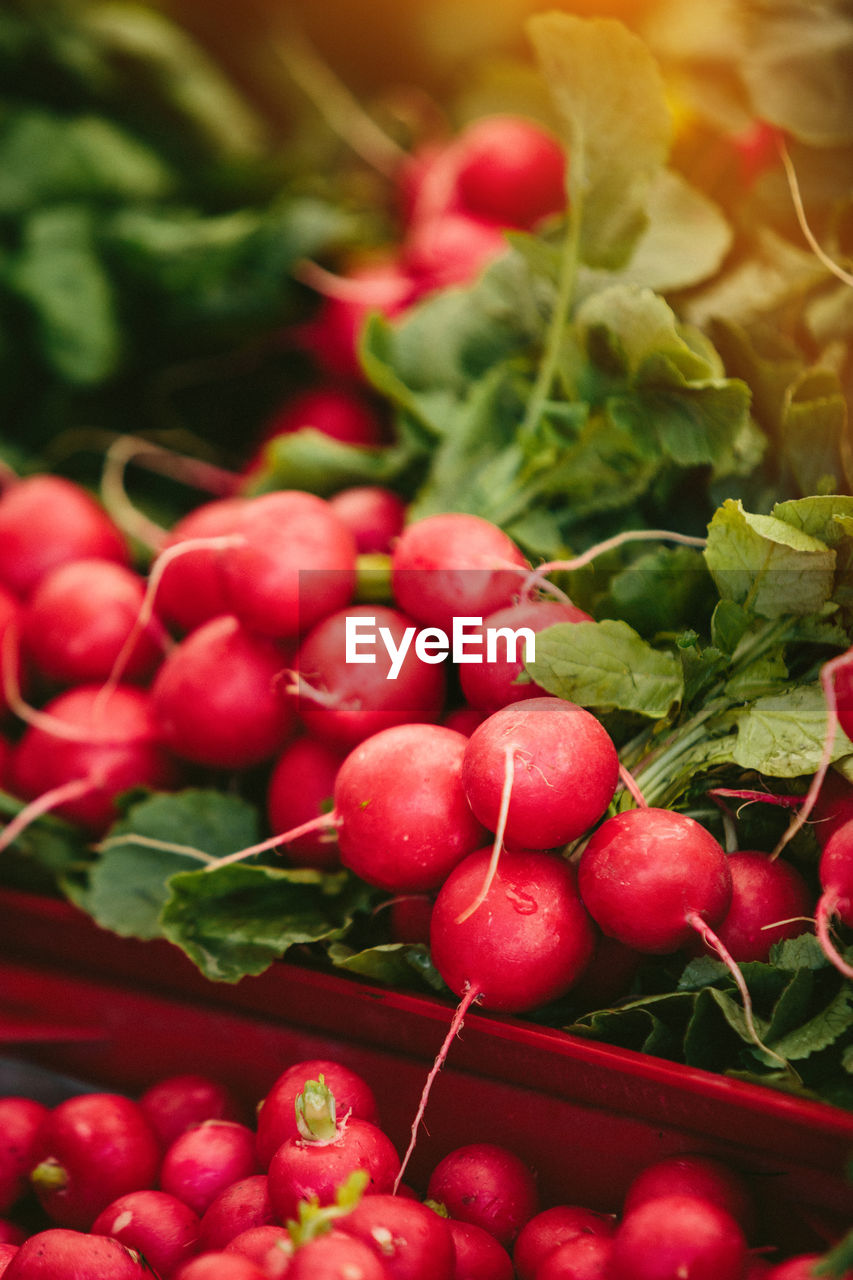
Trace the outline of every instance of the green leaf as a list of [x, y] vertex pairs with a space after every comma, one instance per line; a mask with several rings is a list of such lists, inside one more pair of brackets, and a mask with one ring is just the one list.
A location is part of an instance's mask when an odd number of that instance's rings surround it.
[[332, 942], [327, 948], [327, 953], [332, 963], [336, 968], [362, 976], [385, 985], [409, 987], [422, 984], [434, 990], [446, 992], [446, 986], [432, 964], [428, 947], [423, 944], [399, 943], [383, 944], [356, 951], [340, 942]]
[[389, 486], [403, 474], [419, 453], [414, 444], [375, 449], [345, 444], [314, 428], [307, 427], [298, 431], [274, 437], [265, 448], [245, 492], [252, 495], [276, 489], [301, 489], [323, 496], [328, 496], [345, 487], [368, 484]]
[[354, 886], [346, 875], [328, 875], [308, 869], [290, 869], [235, 863], [209, 871], [193, 871], [173, 875], [168, 884], [170, 895], [161, 915], [163, 935], [182, 949], [207, 977], [217, 981], [236, 982], [246, 975], [261, 973], [294, 946], [342, 938], [366, 893], [365, 887]]
[[779, 432], [780, 444], [795, 475], [801, 492], [805, 494], [838, 493], [846, 484], [841, 452], [848, 421], [847, 401], [843, 387], [835, 374], [820, 369], [806, 371], [787, 388]]
[[829, 962], [817, 938], [812, 933], [803, 933], [797, 937], [774, 944], [770, 953], [770, 961], [775, 967], [794, 971], [803, 968], [817, 970], [826, 968]]
[[815, 1276], [834, 1277], [838, 1280], [843, 1280], [853, 1268], [853, 1228], [843, 1238], [818, 1261], [814, 1265], [813, 1271]]
[[[160, 912], [169, 895], [168, 881], [175, 872], [197, 869], [202, 862], [257, 843], [259, 836], [258, 814], [255, 808], [242, 799], [214, 790], [190, 790], [172, 794], [157, 794], [130, 805], [125, 815], [115, 823], [100, 846], [101, 856], [90, 870], [87, 889], [77, 895], [77, 901], [101, 926], [124, 936], [148, 938], [160, 936]], [[187, 846], [186, 854], [171, 848], [157, 848], [157, 844]]]
[[830, 1002], [814, 1016], [786, 1034], [773, 1040], [771, 1047], [788, 1060], [799, 1061], [829, 1047], [850, 1031], [853, 1020], [851, 1013], [853, 1006], [853, 990], [848, 983], [840, 989]]
[[620, 619], [555, 625], [536, 635], [536, 661], [526, 663], [526, 669], [534, 681], [552, 693], [585, 706], [606, 710], [630, 711], [655, 719], [663, 718], [682, 697], [683, 687], [680, 666], [674, 653], [654, 648]]
[[788, 614], [814, 614], [831, 598], [834, 584], [835, 552], [818, 539], [773, 516], [747, 513], [740, 501], [728, 499], [715, 513], [710, 524], [705, 555], [707, 564], [723, 599], [737, 601], [763, 617], [773, 618]]
[[554, 101], [570, 158], [568, 173], [569, 202], [580, 211], [582, 260], [592, 266], [614, 268], [625, 263], [646, 223], [649, 188], [666, 161], [672, 128], [661, 72], [645, 43], [622, 24], [609, 19], [584, 19], [563, 13], [535, 14], [526, 26]]
[[[735, 763], [746, 769], [753, 769], [773, 777], [792, 777], [814, 773], [821, 759], [827, 727], [826, 703], [820, 685], [800, 685], [781, 693], [759, 698], [737, 715], [737, 737], [733, 755]], [[832, 760], [853, 752], [853, 744], [839, 728], [833, 748]]]
[[[79, 828], [52, 815], [48, 814], [29, 824], [0, 856], [0, 879], [8, 886], [35, 892], [52, 893], [75, 866], [84, 864], [88, 857], [86, 842]], [[0, 813], [12, 819], [25, 808], [24, 802], [0, 790]]]

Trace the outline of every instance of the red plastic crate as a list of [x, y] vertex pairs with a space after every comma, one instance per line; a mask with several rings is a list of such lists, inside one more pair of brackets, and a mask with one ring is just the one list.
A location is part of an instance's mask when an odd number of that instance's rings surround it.
[[[12, 1007], [37, 1027], [15, 1051], [29, 1060], [107, 1087], [137, 1092], [163, 1074], [203, 1070], [226, 1080], [253, 1108], [286, 1065], [307, 1057], [334, 1057], [363, 1073], [377, 1092], [384, 1127], [402, 1152], [426, 1075], [447, 1030], [453, 1008], [443, 1000], [378, 988], [362, 981], [278, 962], [264, 974], [233, 985], [208, 982], [178, 950], [166, 943], [120, 939], [65, 903], [7, 891], [0, 894], [0, 1009]], [[464, 1142], [490, 1140], [508, 1144], [537, 1170], [546, 1202], [565, 1200], [616, 1211], [630, 1179], [651, 1160], [673, 1152], [703, 1150], [752, 1175], [759, 1192], [767, 1238], [790, 1250], [819, 1246], [833, 1239], [853, 1221], [853, 1191], [844, 1174], [853, 1150], [853, 1113], [501, 1016], [471, 1012], [434, 1087], [410, 1172], [417, 1187], [442, 1155]]]

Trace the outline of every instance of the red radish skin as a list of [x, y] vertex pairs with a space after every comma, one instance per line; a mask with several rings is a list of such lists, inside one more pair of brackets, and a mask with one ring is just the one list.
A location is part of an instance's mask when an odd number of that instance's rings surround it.
[[613, 1238], [611, 1255], [606, 1273], [607, 1280], [742, 1280], [748, 1259], [746, 1242], [742, 1231], [734, 1218], [716, 1205], [696, 1197], [672, 1195], [648, 1201], [623, 1218]]
[[370, 1085], [357, 1073], [343, 1064], [327, 1059], [309, 1059], [291, 1065], [276, 1080], [263, 1100], [258, 1112], [256, 1140], [258, 1159], [262, 1168], [267, 1168], [278, 1147], [287, 1140], [299, 1138], [300, 1134], [296, 1121], [296, 1100], [308, 1081], [322, 1078], [335, 1100], [336, 1114], [339, 1119], [346, 1115], [376, 1124], [378, 1119], [376, 1098]]
[[247, 1229], [234, 1238], [222, 1251], [227, 1254], [235, 1254], [245, 1257], [260, 1267], [269, 1280], [278, 1280], [286, 1274], [294, 1249], [292, 1237], [287, 1229], [279, 1225], [266, 1225]]
[[231, 1091], [220, 1081], [199, 1073], [184, 1073], [160, 1079], [146, 1089], [139, 1097], [139, 1104], [146, 1115], [164, 1149], [186, 1130], [207, 1120], [217, 1119], [236, 1120], [240, 1118], [240, 1106]]
[[381, 486], [364, 485], [351, 487], [340, 491], [329, 499], [329, 504], [342, 521], [349, 527], [355, 538], [359, 554], [389, 553], [405, 522], [406, 504], [394, 491]]
[[414, 281], [419, 295], [471, 282], [493, 261], [508, 252], [509, 244], [502, 229], [489, 221], [460, 211], [418, 221], [412, 224], [402, 245], [402, 262]]
[[[335, 779], [347, 751], [330, 746], [307, 735], [302, 735], [286, 745], [271, 771], [267, 792], [267, 817], [272, 832], [283, 832], [299, 827], [332, 808]], [[340, 866], [337, 842], [333, 829], [322, 831], [310, 831], [280, 847], [282, 855], [290, 864], [331, 871]]]
[[370, 884], [395, 892], [424, 891], [436, 888], [458, 862], [482, 843], [486, 833], [471, 811], [461, 784], [465, 737], [439, 725], [402, 725], [379, 732], [353, 749], [342, 764], [335, 783], [334, 809], [338, 819], [338, 839], [342, 864]]
[[267, 1274], [247, 1258], [234, 1254], [228, 1254], [222, 1251], [204, 1253], [186, 1263], [175, 1276], [175, 1280], [270, 1280]]
[[582, 901], [603, 932], [644, 953], [667, 954], [681, 948], [695, 932], [687, 916], [696, 912], [708, 925], [716, 926], [728, 910], [733, 886], [725, 852], [709, 832], [689, 816], [665, 809], [638, 808], [609, 817], [592, 835], [579, 861], [578, 880]]
[[482, 1228], [470, 1223], [449, 1219], [448, 1224], [453, 1239], [456, 1257], [454, 1280], [513, 1280], [514, 1272], [510, 1255], [494, 1236]]
[[357, 383], [365, 381], [358, 351], [363, 326], [369, 314], [376, 311], [390, 319], [402, 315], [416, 296], [415, 284], [403, 266], [393, 258], [354, 265], [343, 278], [321, 276], [313, 282], [324, 291], [325, 296], [314, 320], [303, 327], [301, 337], [321, 369], [335, 376], [350, 379]]
[[613, 1249], [613, 1242], [611, 1238], [593, 1235], [586, 1235], [577, 1237], [559, 1246], [548, 1254], [537, 1270], [535, 1280], [606, 1280], [610, 1273], [608, 1269]]
[[460, 201], [470, 211], [505, 226], [530, 229], [545, 217], [564, 211], [567, 202], [565, 150], [557, 139], [531, 120], [512, 115], [489, 115], [473, 122], [461, 133], [456, 144], [456, 184]]
[[535, 1174], [523, 1160], [508, 1148], [494, 1143], [474, 1143], [452, 1150], [435, 1166], [429, 1179], [427, 1194], [429, 1199], [444, 1206], [451, 1218], [473, 1224], [487, 1230], [508, 1250], [522, 1228], [540, 1210], [539, 1195]]
[[[524, 644], [519, 642], [515, 659], [510, 661], [502, 645], [498, 648], [499, 660], [459, 665], [460, 686], [469, 704], [488, 715], [512, 703], [535, 697], [546, 696], [545, 691], [533, 681], [516, 683], [523, 670]], [[505, 628], [515, 631], [526, 627], [535, 634], [551, 626], [592, 620], [590, 615], [571, 603], [553, 600], [527, 600], [516, 603], [498, 611], [483, 620], [483, 631]]]
[[431, 918], [434, 902], [434, 896], [425, 894], [404, 894], [392, 899], [389, 906], [391, 936], [395, 942], [429, 944]]
[[12, 1259], [18, 1251], [19, 1245], [8, 1242], [0, 1242], [0, 1276], [5, 1274]]
[[828, 770], [811, 815], [814, 834], [822, 849], [831, 835], [846, 822], [853, 818], [853, 785], [835, 770]]
[[[732, 879], [732, 899], [728, 910], [715, 931], [737, 962], [767, 961], [771, 947], [777, 942], [800, 935], [809, 928], [808, 921], [814, 910], [811, 892], [802, 876], [793, 865], [756, 851], [742, 851], [728, 855], [728, 864]], [[705, 947], [708, 954], [715, 955], [713, 948]]]
[[430, 943], [433, 961], [450, 989], [460, 997], [468, 988], [481, 994], [483, 1007], [500, 1012], [522, 1012], [536, 1008], [566, 993], [581, 975], [595, 950], [596, 930], [578, 895], [574, 867], [557, 854], [539, 851], [504, 850], [487, 895], [477, 911], [458, 921], [480, 890], [489, 865], [492, 850], [487, 848], [470, 855], [449, 875], [438, 894], [432, 915]]
[[[356, 605], [325, 618], [309, 631], [297, 652], [290, 686], [293, 709], [310, 735], [347, 751], [377, 732], [398, 725], [438, 721], [443, 707], [446, 683], [443, 666], [422, 662], [414, 648], [415, 623], [400, 611], [383, 605]], [[359, 654], [376, 658], [371, 664], [347, 660], [347, 627], [364, 627], [373, 638], [374, 644], [359, 643]], [[380, 636], [380, 628], [387, 632], [395, 648], [399, 650], [408, 631], [411, 642], [394, 678], [390, 678], [392, 660]]]
[[294, 726], [294, 716], [280, 692], [279, 681], [288, 661], [284, 650], [274, 641], [250, 631], [233, 615], [222, 615], [200, 626], [175, 646], [158, 671], [151, 689], [152, 705], [161, 738], [172, 751], [183, 760], [220, 769], [244, 769], [266, 762], [282, 749]]
[[11, 783], [11, 775], [12, 745], [4, 736], [0, 735], [0, 790], [9, 790]]
[[83, 827], [90, 835], [101, 835], [116, 818], [115, 798], [122, 792], [137, 787], [171, 791], [182, 780], [179, 765], [163, 744], [148, 691], [129, 685], [118, 685], [104, 698], [100, 686], [84, 685], [65, 691], [47, 703], [42, 712], [70, 727], [73, 738], [59, 736], [45, 727], [30, 725], [14, 749], [11, 767], [12, 790], [24, 799], [32, 800], [49, 791], [79, 779], [91, 782], [89, 790], [75, 799], [56, 805], [53, 812]]
[[140, 1255], [112, 1238], [64, 1228], [50, 1228], [32, 1235], [20, 1246], [4, 1272], [4, 1280], [91, 1280], [151, 1280], [151, 1270]]
[[336, 1222], [338, 1229], [359, 1239], [373, 1249], [384, 1265], [390, 1280], [454, 1280], [455, 1253], [451, 1234], [446, 1220], [431, 1208], [413, 1199], [383, 1194], [364, 1197], [352, 1211]]
[[21, 479], [5, 490], [0, 500], [0, 582], [14, 594], [26, 599], [46, 573], [64, 563], [85, 558], [96, 558], [129, 565], [129, 553], [124, 537], [100, 504], [85, 489], [62, 477], [40, 473]]
[[257, 1173], [254, 1131], [239, 1123], [221, 1120], [209, 1120], [181, 1134], [164, 1154], [160, 1170], [160, 1184], [162, 1189], [182, 1200], [201, 1217], [219, 1194], [233, 1183]]
[[24, 1097], [0, 1097], [0, 1213], [6, 1213], [24, 1196], [28, 1187], [28, 1176], [33, 1164], [33, 1157], [40, 1130], [49, 1116], [48, 1108], [36, 1100]]
[[270, 1200], [277, 1218], [281, 1223], [297, 1216], [298, 1202], [316, 1197], [321, 1206], [335, 1203], [337, 1190], [355, 1170], [363, 1170], [369, 1175], [364, 1195], [391, 1193], [400, 1167], [399, 1158], [389, 1138], [375, 1124], [352, 1117], [343, 1123], [339, 1119], [335, 1138], [322, 1142], [300, 1138], [287, 1140], [277, 1149], [270, 1162], [268, 1171]]
[[634, 1178], [627, 1191], [622, 1209], [623, 1217], [650, 1200], [671, 1195], [691, 1195], [718, 1206], [733, 1216], [748, 1236], [755, 1226], [756, 1207], [752, 1192], [745, 1178], [728, 1165], [710, 1156], [699, 1153], [685, 1153], [664, 1158], [648, 1166]]
[[[8, 661], [17, 681], [18, 686], [23, 686], [26, 682], [26, 676], [21, 658], [20, 638], [21, 620], [23, 613], [23, 605], [12, 592], [0, 584], [0, 654], [4, 654], [4, 665]], [[6, 694], [6, 680], [0, 680], [0, 717], [9, 709]], [[5, 656], [6, 645], [13, 648], [13, 653]]]
[[823, 892], [818, 902], [816, 913], [816, 932], [824, 952], [833, 964], [847, 977], [853, 979], [853, 967], [841, 954], [831, 936], [831, 922], [835, 917], [848, 927], [853, 927], [853, 818], [837, 829], [827, 840], [820, 858], [818, 873]]
[[30, 1182], [42, 1207], [53, 1222], [62, 1227], [87, 1231], [100, 1212], [119, 1195], [154, 1187], [160, 1158], [159, 1145], [144, 1113], [137, 1103], [122, 1095], [109, 1093], [93, 1093], [74, 1096], [56, 1106], [43, 1123], [34, 1150]]
[[288, 1280], [388, 1280], [389, 1274], [382, 1262], [368, 1245], [342, 1231], [333, 1229], [326, 1234], [315, 1238], [296, 1249], [286, 1276]]
[[110, 1237], [141, 1254], [162, 1280], [170, 1280], [176, 1270], [199, 1251], [199, 1218], [188, 1206], [176, 1198], [158, 1190], [140, 1190], [117, 1198], [98, 1215], [91, 1228], [92, 1234]]
[[454, 729], [469, 738], [473, 732], [486, 718], [485, 714], [477, 709], [466, 705], [450, 711], [444, 718], [442, 722], [446, 727]]
[[[222, 576], [220, 548], [200, 546], [164, 563], [154, 598], [155, 611], [164, 622], [178, 633], [188, 633], [203, 623], [230, 611]], [[233, 535], [247, 499], [228, 497], [204, 503], [176, 522], [163, 544], [161, 553], [192, 540], [200, 541]]]
[[598, 937], [593, 957], [572, 989], [572, 999], [579, 1008], [594, 1010], [605, 1008], [613, 1001], [628, 994], [642, 962], [642, 956], [632, 948], [603, 934]]
[[529, 848], [553, 849], [585, 834], [604, 813], [615, 792], [619, 776], [619, 762], [615, 746], [601, 723], [585, 709], [555, 697], [533, 698], [497, 711], [478, 727], [469, 739], [462, 767], [463, 786], [474, 814], [491, 832], [498, 830], [510, 759], [512, 774], [504, 836], [505, 840]]
[[247, 501], [234, 531], [245, 543], [231, 547], [221, 561], [229, 607], [251, 631], [276, 639], [293, 639], [325, 617], [349, 604], [356, 585], [356, 548], [354, 536], [325, 500], [310, 493], [294, 490], [280, 490]]
[[266, 443], [277, 436], [290, 434], [309, 427], [343, 443], [366, 446], [378, 445], [382, 440], [382, 426], [377, 413], [361, 391], [346, 384], [336, 385], [327, 384], [307, 388], [290, 397], [267, 421], [262, 438]]
[[[144, 600], [145, 585], [141, 577], [123, 565], [104, 560], [83, 559], [63, 564], [42, 577], [24, 609], [21, 624], [23, 652], [35, 670], [54, 684], [69, 685], [106, 681], [131, 635]], [[146, 683], [163, 657], [165, 636], [156, 624], [151, 624], [141, 630], [123, 666], [123, 679], [131, 683]]]
[[5, 1219], [0, 1219], [0, 1245], [4, 1246], [19, 1245], [26, 1237], [24, 1230], [15, 1223]]
[[547, 1255], [560, 1246], [579, 1237], [594, 1236], [609, 1238], [615, 1233], [616, 1221], [613, 1215], [601, 1213], [581, 1206], [558, 1205], [536, 1213], [522, 1228], [514, 1244], [512, 1258], [519, 1280], [535, 1280], [537, 1270]]
[[450, 513], [426, 517], [407, 526], [398, 539], [392, 553], [392, 592], [399, 608], [420, 623], [440, 628], [450, 634], [455, 616], [485, 617], [510, 604], [521, 589], [529, 565], [513, 541], [497, 526], [479, 517], [463, 513]]
[[202, 1251], [221, 1250], [238, 1235], [250, 1228], [271, 1225], [274, 1219], [269, 1197], [266, 1174], [255, 1174], [237, 1180], [222, 1189], [203, 1214], [199, 1231]]

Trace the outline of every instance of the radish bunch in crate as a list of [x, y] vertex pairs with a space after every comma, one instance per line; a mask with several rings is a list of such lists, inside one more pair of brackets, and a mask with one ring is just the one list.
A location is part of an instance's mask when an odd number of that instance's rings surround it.
[[151, 1275], [167, 1280], [552, 1280], [806, 1280], [820, 1256], [809, 1253], [782, 1260], [762, 1234], [760, 1201], [748, 1175], [703, 1152], [665, 1157], [641, 1169], [611, 1212], [558, 1201], [524, 1159], [491, 1136], [447, 1151], [431, 1169], [422, 1188], [401, 1182], [402, 1161], [381, 1125], [374, 1089], [362, 1076], [336, 1060], [294, 1062], [273, 1082], [250, 1124], [230, 1089], [206, 1075], [177, 1075], [156, 1080], [136, 1101], [121, 1093], [92, 1092], [73, 1095], [51, 1108], [24, 1096], [0, 1098], [0, 1213], [0, 1273], [12, 1280], [60, 1280], [75, 1276], [112, 1280]]

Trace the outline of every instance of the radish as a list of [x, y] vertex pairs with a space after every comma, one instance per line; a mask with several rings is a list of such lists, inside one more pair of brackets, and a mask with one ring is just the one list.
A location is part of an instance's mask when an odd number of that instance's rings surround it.
[[30, 1183], [45, 1212], [57, 1225], [82, 1230], [88, 1230], [99, 1213], [119, 1195], [152, 1187], [156, 1179], [160, 1155], [157, 1140], [143, 1112], [135, 1102], [119, 1094], [91, 1093], [70, 1097], [56, 1106], [42, 1124], [33, 1152]]
[[345, 276], [335, 276], [315, 266], [303, 271], [304, 281], [323, 295], [323, 301], [314, 319], [301, 327], [300, 336], [321, 369], [330, 374], [358, 383], [364, 379], [358, 351], [362, 329], [369, 314], [376, 312], [391, 320], [402, 314], [416, 297], [415, 283], [394, 254], [350, 266]]
[[818, 843], [823, 847], [837, 828], [853, 817], [853, 785], [841, 774], [831, 769], [826, 775], [812, 812], [813, 828]]
[[141, 1256], [110, 1237], [93, 1235], [80, 1231], [62, 1228], [48, 1228], [32, 1235], [20, 1246], [3, 1273], [5, 1280], [88, 1280], [150, 1280], [151, 1269]]
[[197, 548], [163, 562], [155, 597], [155, 608], [158, 615], [169, 626], [185, 634], [206, 621], [230, 611], [221, 570], [221, 549], [215, 545], [204, 547], [204, 542], [234, 534], [241, 513], [247, 500], [236, 497], [227, 497], [202, 504], [177, 521], [160, 549], [161, 555], [190, 541], [200, 543]]
[[691, 1195], [718, 1206], [730, 1214], [749, 1236], [754, 1226], [756, 1210], [754, 1198], [745, 1178], [730, 1167], [713, 1157], [698, 1153], [685, 1153], [662, 1158], [643, 1169], [632, 1181], [625, 1196], [622, 1212], [626, 1215], [650, 1200], [671, 1195]]
[[390, 1274], [372, 1249], [360, 1240], [340, 1230], [334, 1228], [327, 1233], [310, 1240], [296, 1249], [289, 1268], [286, 1273], [287, 1280], [389, 1280]]
[[180, 1200], [162, 1191], [149, 1189], [129, 1193], [116, 1199], [98, 1215], [91, 1227], [92, 1234], [110, 1237], [142, 1255], [162, 1280], [168, 1280], [180, 1266], [197, 1252], [199, 1247], [199, 1219], [196, 1213]]
[[20, 1244], [8, 1242], [0, 1242], [0, 1276], [5, 1274], [9, 1264], [17, 1252]]
[[299, 1201], [316, 1199], [320, 1206], [334, 1205], [339, 1188], [353, 1172], [363, 1171], [368, 1175], [364, 1194], [391, 1193], [400, 1167], [399, 1158], [389, 1138], [373, 1123], [353, 1117], [338, 1117], [334, 1096], [320, 1077], [307, 1082], [296, 1102], [300, 1136], [286, 1139], [275, 1151], [268, 1168], [270, 1198], [276, 1217], [283, 1222], [297, 1217]]
[[274, 1222], [268, 1191], [266, 1174], [253, 1174], [247, 1177], [236, 1180], [223, 1188], [205, 1210], [201, 1220], [199, 1232], [202, 1251], [213, 1251], [222, 1249], [240, 1233], [254, 1227], [269, 1225]]
[[356, 544], [351, 531], [322, 498], [292, 489], [265, 494], [246, 502], [233, 532], [244, 541], [230, 549], [221, 562], [229, 608], [248, 628], [270, 638], [289, 639], [350, 602], [356, 583]]
[[444, 669], [420, 658], [412, 641], [418, 628], [401, 611], [380, 605], [357, 605], [324, 618], [309, 631], [296, 654], [289, 691], [295, 711], [310, 734], [331, 744], [349, 749], [379, 731], [395, 725], [437, 721], [445, 698]]
[[0, 499], [0, 583], [17, 595], [27, 597], [46, 573], [61, 564], [84, 558], [97, 558], [128, 565], [129, 552], [122, 534], [104, 510], [88, 492], [70, 480], [49, 474], [37, 474], [17, 481], [4, 491]]
[[[740, 851], [729, 855], [727, 860], [732, 879], [732, 898], [727, 912], [716, 928], [717, 935], [737, 962], [768, 960], [771, 946], [780, 941], [799, 935], [806, 927], [803, 921], [812, 911], [812, 896], [802, 876], [794, 866], [757, 851]], [[716, 954], [713, 944], [704, 948], [711, 956]]]
[[[0, 651], [3, 655], [5, 663], [11, 664], [15, 678], [15, 684], [19, 686], [24, 681], [24, 671], [20, 653], [20, 629], [23, 610], [21, 602], [8, 590], [0, 584]], [[7, 681], [1, 681], [0, 686], [0, 717], [9, 709], [5, 686]]]
[[286, 1275], [294, 1250], [293, 1241], [289, 1231], [284, 1227], [276, 1225], [266, 1225], [247, 1229], [237, 1236], [224, 1247], [224, 1254], [235, 1254], [246, 1258], [260, 1267], [269, 1280], [277, 1280]]
[[228, 1088], [218, 1080], [198, 1073], [185, 1073], [163, 1078], [148, 1087], [140, 1096], [138, 1100], [164, 1149], [189, 1128], [209, 1119], [223, 1119], [234, 1120], [239, 1118], [239, 1106]]
[[381, 731], [353, 749], [340, 767], [335, 786], [334, 803], [341, 862], [368, 883], [394, 892], [436, 889], [457, 863], [482, 843], [484, 831], [472, 813], [463, 791], [461, 777], [466, 738], [439, 725], [403, 725]]
[[[84, 559], [67, 562], [46, 573], [35, 588], [21, 615], [22, 649], [34, 668], [51, 682], [63, 685], [94, 683], [107, 680], [131, 635], [144, 600], [145, 587], [141, 578], [126, 566], [106, 560]], [[162, 657], [167, 636], [155, 622], [140, 630], [123, 664], [123, 678], [132, 683], [147, 683]]]
[[473, 732], [483, 721], [486, 717], [484, 713], [473, 707], [466, 705], [454, 709], [445, 716], [442, 722], [446, 727], [454, 729], [469, 738]]
[[382, 425], [374, 407], [360, 390], [343, 383], [341, 385], [323, 384], [301, 390], [290, 397], [268, 420], [263, 430], [262, 442], [266, 443], [278, 436], [287, 435], [306, 428], [311, 428], [331, 438], [347, 444], [373, 446], [382, 443]]
[[198, 627], [175, 646], [158, 671], [151, 688], [152, 708], [162, 740], [180, 759], [221, 769], [244, 769], [269, 760], [282, 748], [293, 728], [294, 717], [278, 689], [278, 680], [287, 664], [285, 652], [275, 641], [248, 630], [234, 615], [222, 615]]
[[611, 1274], [609, 1267], [613, 1251], [613, 1242], [611, 1238], [599, 1235], [580, 1235], [560, 1245], [545, 1257], [535, 1274], [535, 1280], [606, 1280]]
[[6, 1219], [0, 1219], [0, 1245], [4, 1246], [15, 1245], [19, 1245], [26, 1238], [26, 1234], [20, 1226]]
[[615, 939], [602, 934], [598, 937], [593, 957], [572, 989], [572, 998], [579, 1008], [594, 1010], [606, 1008], [614, 1001], [628, 994], [643, 960], [638, 952]]
[[174, 1280], [269, 1280], [268, 1274], [257, 1266], [247, 1258], [218, 1251], [203, 1254], [184, 1264], [176, 1275]]
[[419, 295], [472, 282], [489, 263], [508, 251], [509, 245], [503, 230], [490, 221], [461, 212], [448, 212], [436, 217], [418, 220], [411, 225], [402, 245], [402, 264], [413, 280]]
[[448, 1224], [454, 1244], [456, 1260], [453, 1280], [513, 1280], [514, 1272], [510, 1255], [491, 1233], [473, 1224], [449, 1218]]
[[[516, 683], [523, 670], [524, 656], [523, 646], [519, 645], [515, 656], [511, 659], [505, 651], [496, 660], [465, 664], [459, 667], [460, 687], [470, 706], [490, 714], [511, 703], [534, 697], [545, 697], [545, 691], [533, 681]], [[534, 599], [524, 600], [493, 613], [483, 621], [483, 631], [506, 628], [513, 632], [521, 628], [529, 628], [534, 634], [553, 625], [592, 620], [590, 615], [568, 601]]]
[[447, 513], [423, 518], [406, 526], [392, 552], [392, 592], [399, 608], [418, 622], [449, 632], [455, 616], [483, 618], [508, 605], [521, 590], [529, 566], [518, 548], [499, 527], [480, 517], [463, 513]]
[[[303, 735], [286, 744], [270, 774], [266, 800], [268, 821], [271, 830], [282, 832], [306, 824], [331, 810], [335, 779], [347, 752], [319, 741], [308, 735]], [[340, 866], [337, 842], [333, 830], [309, 831], [283, 846], [284, 857], [295, 865], [331, 870]]]
[[181, 1200], [201, 1217], [224, 1188], [257, 1172], [254, 1131], [239, 1122], [220, 1120], [207, 1120], [178, 1136], [164, 1154], [160, 1170], [160, 1188]]
[[393, 941], [404, 943], [419, 943], [429, 945], [431, 917], [434, 904], [434, 896], [427, 894], [401, 894], [391, 899], [388, 905], [390, 913], [390, 931]]
[[846, 927], [853, 927], [853, 818], [835, 830], [826, 842], [819, 863], [819, 877], [823, 892], [818, 902], [816, 912], [816, 934], [827, 957], [838, 970], [847, 977], [853, 979], [853, 967], [839, 952], [830, 935], [830, 921], [836, 916]]
[[34, 802], [3, 831], [0, 844], [9, 843], [13, 829], [49, 808], [94, 836], [102, 834], [117, 816], [115, 797], [137, 786], [166, 791], [178, 785], [181, 776], [178, 764], [163, 744], [149, 694], [133, 686], [115, 686], [105, 698], [99, 686], [83, 685], [61, 693], [44, 707], [14, 748], [11, 766], [11, 786], [15, 794]]
[[653, 1199], [639, 1206], [623, 1218], [613, 1238], [610, 1259], [606, 1275], [613, 1280], [742, 1280], [747, 1264], [748, 1252], [743, 1232], [733, 1217], [717, 1205], [695, 1196], [672, 1195]]
[[512, 1258], [519, 1280], [535, 1280], [537, 1270], [548, 1254], [562, 1245], [579, 1237], [595, 1236], [609, 1238], [613, 1235], [616, 1225], [614, 1215], [599, 1213], [587, 1208], [569, 1205], [557, 1205], [537, 1213], [523, 1226], [514, 1244]]
[[416, 1200], [397, 1195], [377, 1194], [364, 1197], [350, 1212], [337, 1220], [336, 1229], [360, 1239], [374, 1251], [383, 1263], [390, 1280], [454, 1280], [455, 1251], [447, 1220], [432, 1209]]
[[32, 1157], [41, 1127], [49, 1115], [48, 1108], [38, 1101], [24, 1097], [0, 1097], [0, 1213], [5, 1213], [22, 1198], [28, 1188], [28, 1175], [33, 1163]]
[[451, 1218], [476, 1225], [488, 1231], [507, 1249], [512, 1243], [521, 1229], [539, 1210], [539, 1196], [535, 1174], [514, 1152], [499, 1144], [480, 1142], [453, 1149], [435, 1166], [429, 1179], [427, 1193], [430, 1200], [444, 1206]]
[[406, 505], [402, 498], [392, 490], [378, 485], [360, 485], [341, 490], [328, 499], [329, 505], [355, 536], [357, 551], [361, 554], [390, 553], [393, 543], [402, 530], [405, 521]]
[[471, 212], [505, 226], [530, 229], [545, 217], [562, 212], [567, 204], [565, 151], [557, 138], [532, 121], [518, 116], [492, 115], [477, 119], [463, 131], [456, 144], [456, 184], [460, 201]]
[[308, 1081], [322, 1078], [335, 1101], [336, 1112], [375, 1123], [378, 1119], [376, 1100], [372, 1089], [359, 1074], [339, 1062], [322, 1059], [310, 1059], [293, 1064], [280, 1075], [262, 1101], [258, 1110], [256, 1143], [259, 1162], [263, 1168], [267, 1168], [278, 1147], [288, 1139], [297, 1139], [300, 1135], [296, 1104]]

